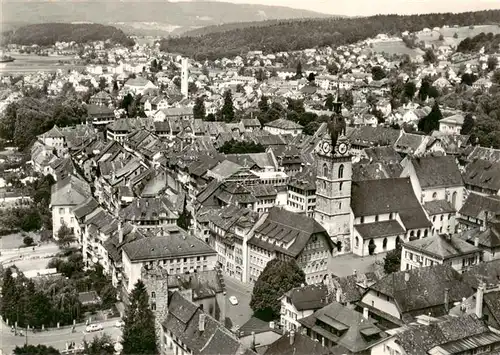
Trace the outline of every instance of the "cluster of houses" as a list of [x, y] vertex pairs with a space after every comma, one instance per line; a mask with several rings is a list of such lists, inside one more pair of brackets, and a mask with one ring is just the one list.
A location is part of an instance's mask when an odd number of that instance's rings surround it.
[[[500, 351], [499, 277], [500, 273], [500, 151], [471, 144], [469, 136], [461, 134], [465, 113], [443, 108], [439, 129], [426, 136], [380, 125], [369, 111], [368, 95], [376, 96], [376, 106], [388, 122], [414, 124], [431, 110], [411, 103], [393, 111], [387, 97], [389, 90], [387, 79], [373, 80], [369, 67], [379, 66], [388, 72], [400, 63], [382, 54], [365, 54], [369, 41], [347, 46], [271, 54], [256, 51], [231, 59], [223, 58], [213, 63], [218, 69], [205, 70], [205, 64], [191, 61], [188, 81], [197, 94], [181, 92], [176, 83], [178, 75], [168, 75], [169, 69], [151, 73], [149, 55], [140, 47], [120, 53], [102, 48], [96, 54], [114, 53], [136, 61], [131, 64], [123, 60], [88, 67], [85, 74], [57, 72], [48, 90], [55, 95], [67, 81], [77, 88], [84, 81], [97, 88], [102, 76], [109, 87], [90, 97], [87, 123], [73, 127], [54, 127], [39, 136], [30, 151], [34, 171], [55, 177], [51, 198], [53, 233], [55, 239], [66, 226], [80, 244], [86, 268], [100, 263], [125, 303], [136, 281], [142, 279], [148, 291], [163, 354], [364, 354], [456, 354]], [[271, 259], [294, 259], [305, 274], [306, 284], [281, 295], [281, 321], [269, 323], [253, 318], [233, 332], [225, 328], [226, 310], [224, 276], [253, 285]], [[313, 135], [304, 135], [302, 126], [283, 117], [262, 125], [257, 118], [245, 118], [236, 122], [208, 121], [193, 117], [194, 97], [203, 94], [206, 114], [215, 113], [224, 105], [223, 92], [232, 90], [236, 110], [256, 111], [263, 94], [272, 102], [285, 103], [287, 98], [303, 100], [305, 111], [328, 116], [336, 122], [342, 114], [350, 126], [333, 136], [324, 121]], [[401, 254], [400, 271], [388, 275], [372, 272], [339, 277], [331, 267], [337, 256], [367, 257], [396, 250]], [[435, 76], [434, 86], [443, 91], [459, 81], [451, 60], [453, 51], [441, 47], [439, 64], [425, 64], [417, 58], [417, 75], [409, 79], [419, 86], [425, 77]], [[323, 110], [325, 97], [339, 89], [351, 91], [354, 101], [351, 111], [338, 105], [335, 113]], [[116, 102], [129, 94], [140, 98], [138, 105], [146, 117], [125, 117]], [[219, 151], [225, 142], [250, 142], [264, 149], [259, 153], [224, 154]], [[303, 60], [306, 75], [316, 73], [314, 85], [283, 64], [298, 56]], [[338, 76], [326, 72], [331, 60], [349, 71]], [[467, 63], [466, 70], [476, 72], [482, 64]], [[475, 90], [487, 89], [489, 78], [481, 83]], [[180, 58], [173, 56], [171, 62], [178, 70]], [[262, 81], [253, 76], [260, 71], [266, 78]], [[253, 75], [238, 70], [245, 64]]]

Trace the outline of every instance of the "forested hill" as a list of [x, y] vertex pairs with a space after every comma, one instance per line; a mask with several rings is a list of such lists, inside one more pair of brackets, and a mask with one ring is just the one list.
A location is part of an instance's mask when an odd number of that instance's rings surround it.
[[90, 23], [80, 24], [58, 23], [45, 23], [41, 24], [28, 25], [21, 27], [16, 30], [9, 33], [3, 34], [3, 42], [8, 43], [26, 45], [31, 45], [36, 44], [42, 46], [51, 45], [57, 42], [69, 42], [73, 41], [79, 43], [83, 43], [93, 41], [101, 41], [111, 40], [112, 42], [130, 46], [135, 42], [129, 38], [124, 32], [112, 26]]
[[457, 25], [461, 26], [500, 23], [500, 10], [490, 10], [477, 12], [413, 15], [409, 16], [391, 15], [381, 15], [361, 18], [319, 19], [296, 21], [285, 21], [267, 26], [257, 26], [241, 29], [236, 29], [223, 32], [210, 33], [202, 36], [193, 36], [163, 39], [161, 45], [161, 49], [169, 52], [180, 53], [199, 59], [212, 59], [243, 54], [250, 50], [262, 50], [266, 52], [272, 52], [298, 50], [327, 45], [339, 45], [353, 43], [376, 35], [380, 33], [398, 34], [404, 31], [416, 31], [426, 28]]

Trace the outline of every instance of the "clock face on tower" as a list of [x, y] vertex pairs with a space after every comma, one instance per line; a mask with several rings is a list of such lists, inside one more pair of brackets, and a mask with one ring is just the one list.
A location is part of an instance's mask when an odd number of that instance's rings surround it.
[[348, 148], [346, 143], [341, 143], [338, 147], [338, 149], [339, 153], [343, 155], [347, 153]]
[[325, 141], [326, 142], [323, 142], [321, 146], [324, 153], [326, 154], [330, 153], [331, 149], [331, 147], [330, 143]]

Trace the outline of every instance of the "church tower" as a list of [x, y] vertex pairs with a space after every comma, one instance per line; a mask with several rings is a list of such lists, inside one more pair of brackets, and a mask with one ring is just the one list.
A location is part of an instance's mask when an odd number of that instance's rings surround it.
[[335, 114], [333, 120], [329, 125], [330, 132], [325, 134], [316, 149], [316, 171], [317, 175], [316, 182], [316, 205], [314, 217], [325, 229], [328, 233], [333, 242], [337, 244], [339, 252], [349, 252], [351, 249], [350, 229], [351, 225], [351, 194], [352, 172], [352, 156], [350, 152], [350, 143], [345, 134], [345, 124], [341, 115], [341, 104], [337, 102], [335, 105]]

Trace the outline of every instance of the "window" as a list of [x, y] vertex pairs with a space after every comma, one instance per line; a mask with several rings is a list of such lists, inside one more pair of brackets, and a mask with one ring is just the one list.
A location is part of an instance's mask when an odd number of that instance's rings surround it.
[[339, 191], [342, 191], [343, 183], [344, 182], [340, 182], [339, 185]]
[[375, 217], [375, 222], [378, 222], [379, 221], [379, 217], [377, 214]]
[[387, 247], [387, 238], [384, 238], [383, 241], [383, 249], [385, 250]]
[[437, 198], [437, 194], [435, 191], [432, 195], [432, 198], [435, 199]]
[[152, 311], [156, 311], [156, 303], [152, 303], [151, 305], [151, 309]]
[[328, 177], [329, 173], [329, 169], [327, 164], [325, 163], [323, 166], [323, 176]]
[[360, 223], [363, 224], [364, 222], [364, 216], [360, 217]]
[[389, 219], [392, 220], [393, 218], [393, 213], [390, 213], [389, 215]]
[[64, 208], [59, 208], [59, 214], [64, 214]]
[[154, 299], [155, 299], [155, 295], [156, 297], [155, 292], [151, 292], [151, 298]]
[[343, 178], [344, 166], [342, 163], [339, 167], [338, 174], [338, 178], [341, 179]]
[[359, 246], [359, 239], [356, 235], [355, 240], [355, 245], [357, 249]]

